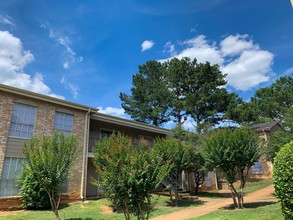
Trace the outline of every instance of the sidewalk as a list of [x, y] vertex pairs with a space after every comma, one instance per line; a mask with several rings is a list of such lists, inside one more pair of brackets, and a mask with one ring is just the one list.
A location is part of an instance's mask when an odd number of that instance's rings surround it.
[[[198, 207], [189, 208], [168, 214], [159, 216], [154, 218], [151, 219], [153, 220], [182, 220], [201, 216], [224, 207], [227, 206], [232, 205], [232, 198], [215, 199], [209, 198], [200, 198], [200, 202], [201, 201], [205, 202], [203, 203], [205, 204]], [[247, 203], [251, 202], [272, 201], [276, 201], [276, 200], [272, 195], [274, 192], [274, 188], [272, 185], [257, 191], [249, 194], [244, 197], [244, 204]]]

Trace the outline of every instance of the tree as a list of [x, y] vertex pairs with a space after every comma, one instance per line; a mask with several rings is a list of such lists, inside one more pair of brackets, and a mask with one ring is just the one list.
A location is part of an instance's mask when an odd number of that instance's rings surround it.
[[129, 114], [136, 120], [159, 126], [171, 120], [173, 120], [179, 127], [191, 116], [196, 122], [199, 133], [203, 130], [201, 127], [207, 124], [212, 125], [222, 118], [215, 116], [219, 113], [224, 114], [228, 108], [232, 108], [239, 103], [239, 97], [234, 93], [229, 94], [226, 89], [222, 87], [226, 84], [225, 77], [221, 72], [218, 65], [210, 65], [210, 63], [197, 63], [196, 59], [192, 60], [186, 57], [181, 59], [175, 58], [163, 63], [156, 61], [149, 61], [145, 64], [139, 67], [139, 73], [133, 76], [132, 82], [131, 95], [127, 95], [124, 93], [120, 93], [120, 98], [125, 112]]
[[249, 102], [243, 103], [236, 108], [232, 109], [230, 113], [233, 119], [239, 122], [252, 123], [259, 122], [263, 122], [276, 120], [277, 121], [284, 122], [285, 115], [288, 110], [293, 107], [293, 78], [289, 76], [283, 76], [278, 79], [271, 85], [267, 87], [258, 89], [253, 96]]
[[293, 116], [292, 118], [293, 112], [293, 108], [289, 108], [287, 112], [285, 113], [284, 122], [281, 130], [276, 131], [272, 133], [269, 139], [268, 146], [265, 152], [268, 160], [273, 162], [277, 152], [286, 144], [292, 141], [293, 139]]
[[164, 63], [164, 67], [166, 68], [166, 73], [167, 85], [169, 89], [171, 95], [170, 104], [170, 113], [173, 119], [177, 126], [181, 126], [187, 119], [186, 104], [186, 80], [188, 76], [193, 74], [196, 63], [196, 58], [192, 61], [186, 57], [181, 59], [174, 58]]
[[21, 178], [19, 181], [20, 185], [20, 189], [19, 193], [22, 197], [22, 207], [26, 209], [49, 209], [51, 206], [49, 197], [47, 193], [43, 187], [42, 187], [37, 179], [34, 179], [34, 177], [32, 173], [28, 172], [28, 169], [25, 169], [22, 173]]
[[98, 185], [102, 187], [105, 193], [111, 201], [113, 207], [117, 209], [122, 209], [126, 220], [129, 220], [131, 214], [136, 215], [138, 219], [148, 219], [153, 206], [151, 191], [158, 187], [158, 186], [169, 172], [170, 168], [170, 164], [168, 161], [164, 161], [160, 154], [147, 146], [146, 141], [140, 140], [135, 146], [130, 138], [119, 133], [116, 135], [114, 134], [98, 143], [95, 150], [95, 160], [98, 170]]
[[[232, 197], [234, 204], [235, 208], [243, 208], [243, 189], [245, 185], [249, 169], [250, 169], [254, 162], [260, 157], [260, 153], [257, 138], [254, 133], [254, 132], [245, 128], [236, 129], [232, 130], [228, 128], [225, 129], [217, 130], [206, 139], [204, 156], [208, 164], [215, 168], [220, 169], [224, 174], [230, 186], [231, 190]], [[240, 192], [237, 191], [233, 184], [236, 181], [237, 175], [240, 181]]]
[[174, 190], [175, 196], [175, 204], [177, 207], [179, 198], [178, 190], [178, 186], [180, 185], [180, 176], [182, 172], [182, 171], [187, 170], [187, 169], [190, 165], [190, 158], [187, 152], [186, 144], [185, 144], [179, 140], [172, 138], [168, 138], [166, 139], [160, 139], [155, 141], [154, 146], [154, 150], [159, 153], [158, 154], [162, 155], [164, 161], [171, 161], [172, 163], [172, 167], [170, 171], [168, 176], [167, 181], [170, 185], [169, 189], [170, 191], [170, 197], [173, 202], [172, 191], [173, 190]]
[[77, 139], [72, 136], [65, 136], [61, 133], [54, 132], [53, 137], [44, 137], [41, 139], [37, 137], [33, 137], [28, 144], [24, 144], [23, 152], [27, 163], [24, 164], [24, 172], [28, 172], [32, 175], [33, 179], [37, 180], [39, 184], [48, 194], [51, 206], [57, 220], [60, 219], [58, 211], [59, 206], [61, 198], [61, 184], [67, 180], [69, 173], [70, 168], [72, 167], [76, 159], [78, 151]]
[[173, 129], [172, 128], [173, 135], [172, 133], [172, 137], [184, 143], [185, 147], [185, 159], [187, 164], [190, 163], [185, 168], [187, 172], [192, 173], [193, 173], [193, 176], [195, 184], [195, 194], [198, 194], [198, 190], [200, 185], [203, 184], [206, 172], [208, 171], [204, 158], [202, 154], [203, 135], [186, 130], [183, 127], [179, 126]]
[[122, 106], [126, 113], [130, 115], [135, 120], [159, 126], [169, 121], [169, 112], [170, 92], [166, 85], [166, 79], [165, 68], [160, 62], [156, 61], [149, 61], [139, 67], [139, 73], [133, 75], [132, 82], [133, 86], [131, 89], [131, 96], [124, 93], [120, 93], [120, 98], [122, 102]]
[[293, 142], [290, 142], [280, 149], [276, 156], [274, 164], [274, 168], [273, 172], [275, 192], [276, 192], [276, 196], [281, 202], [283, 215], [286, 220], [290, 220], [293, 219]]

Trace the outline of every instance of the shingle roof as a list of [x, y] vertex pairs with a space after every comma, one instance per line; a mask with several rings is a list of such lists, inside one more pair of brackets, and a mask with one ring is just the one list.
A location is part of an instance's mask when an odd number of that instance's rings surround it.
[[250, 128], [256, 130], [261, 130], [270, 131], [275, 125], [279, 125], [280, 127], [280, 123], [276, 121], [272, 121], [274, 122], [269, 122], [257, 124], [252, 125]]

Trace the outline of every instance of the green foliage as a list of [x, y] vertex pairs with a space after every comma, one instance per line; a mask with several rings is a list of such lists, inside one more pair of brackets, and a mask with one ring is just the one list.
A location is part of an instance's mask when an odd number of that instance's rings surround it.
[[[183, 142], [177, 139], [173, 138], [166, 138], [168, 139], [164, 139], [156, 140], [154, 144], [154, 150], [159, 153], [158, 154], [162, 155], [164, 161], [171, 161], [172, 163], [172, 167], [169, 173], [168, 181], [172, 187], [175, 191], [175, 205], [177, 206], [178, 201], [179, 197], [178, 192], [178, 186], [180, 179], [181, 172], [188, 169], [190, 165], [191, 161], [190, 160], [190, 156], [188, 153], [187, 149], [187, 145]], [[173, 200], [171, 192], [171, 187], [170, 189], [170, 194], [171, 200]]]
[[282, 213], [286, 220], [290, 220], [293, 219], [293, 142], [291, 142], [282, 147], [281, 149], [277, 154], [275, 158], [273, 173], [275, 190], [277, 198], [280, 199], [282, 207]]
[[[245, 185], [246, 180], [249, 168], [254, 164], [260, 156], [259, 148], [257, 138], [254, 132], [245, 128], [237, 129], [232, 130], [228, 128], [225, 129], [217, 130], [206, 139], [205, 150], [204, 154], [206, 160], [208, 164], [215, 168], [220, 169], [224, 173], [225, 177], [231, 186], [235, 207], [242, 208], [243, 204], [243, 189]], [[236, 181], [237, 175], [241, 182], [240, 187], [240, 193], [237, 192], [233, 184]], [[238, 204], [235, 198], [236, 196], [238, 199]]]
[[19, 181], [20, 185], [20, 189], [19, 193], [22, 197], [22, 204], [23, 208], [28, 209], [33, 209], [31, 210], [38, 209], [47, 209], [51, 207], [49, 197], [47, 193], [44, 188], [40, 185], [37, 179], [34, 179], [34, 177], [28, 170], [24, 170], [22, 173], [21, 179]]
[[140, 219], [148, 219], [149, 215], [152, 210], [153, 204], [150, 192], [156, 188], [170, 171], [170, 166], [168, 161], [164, 161], [160, 154], [147, 146], [147, 143], [142, 140], [137, 143], [134, 147], [131, 138], [122, 135], [119, 133], [116, 135], [114, 134], [108, 138], [98, 143], [95, 152], [95, 161], [98, 168], [98, 185], [102, 187], [105, 193], [109, 198], [114, 208], [122, 209], [126, 219], [130, 219], [130, 214], [134, 214]]
[[120, 93], [120, 98], [122, 102], [122, 106], [127, 114], [128, 114], [134, 119], [138, 121], [149, 123], [157, 126], [165, 123], [169, 121], [169, 116], [168, 109], [170, 98], [170, 93], [167, 87], [166, 82], [165, 70], [163, 66], [160, 62], [156, 61], [149, 61], [139, 67], [139, 73], [133, 75], [132, 82], [133, 86], [131, 90], [132, 95], [128, 95], [124, 93]]
[[285, 113], [284, 122], [281, 130], [276, 131], [271, 134], [266, 152], [267, 158], [268, 160], [273, 162], [277, 152], [286, 144], [292, 141], [293, 139], [293, 113], [293, 108], [289, 108], [287, 112]]
[[[78, 150], [77, 146], [77, 139], [72, 136], [65, 137], [62, 133], [60, 135], [55, 131], [52, 137], [45, 137], [41, 139], [37, 137], [33, 137], [28, 144], [24, 143], [23, 152], [27, 163], [23, 167], [25, 172], [29, 173], [47, 193], [50, 199], [50, 203], [56, 217], [56, 219], [60, 219], [58, 212], [61, 196], [61, 184], [67, 180], [69, 174], [69, 170], [75, 162], [77, 155]], [[58, 193], [59, 193], [58, 198], [55, 198]]]
[[136, 120], [157, 125], [161, 125], [171, 120], [177, 123], [177, 125], [181, 125], [186, 121], [188, 116], [192, 117], [196, 122], [199, 133], [202, 131], [202, 126], [215, 124], [222, 117], [215, 117], [219, 113], [223, 113], [239, 104], [240, 100], [235, 93], [229, 94], [225, 88], [219, 88], [226, 84], [225, 77], [221, 72], [218, 65], [210, 65], [210, 63], [197, 63], [196, 59], [192, 60], [186, 57], [181, 59], [175, 58], [163, 63], [155, 61], [149, 61], [145, 64], [139, 67], [139, 73], [133, 76], [131, 92], [133, 94], [127, 95], [121, 92], [120, 97], [122, 101], [122, 108]]
[[284, 122], [284, 118], [289, 109], [291, 109], [293, 105], [293, 78], [289, 76], [282, 76], [275, 82], [270, 86], [263, 88], [258, 89], [253, 96], [249, 102], [245, 103], [241, 103], [235, 108], [231, 109], [229, 113], [230, 119], [233, 119], [241, 123], [257, 123], [269, 121], [273, 121], [274, 120]]

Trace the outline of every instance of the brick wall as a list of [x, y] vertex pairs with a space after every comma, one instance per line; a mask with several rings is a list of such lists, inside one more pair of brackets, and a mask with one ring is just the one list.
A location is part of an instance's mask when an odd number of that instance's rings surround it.
[[22, 197], [18, 196], [15, 196], [11, 197], [0, 197], [0, 211], [7, 210], [15, 210], [22, 209]]
[[53, 132], [54, 128], [54, 119], [55, 111], [67, 111], [74, 115], [73, 135], [78, 136], [79, 150], [78, 158], [74, 166], [71, 170], [71, 174], [69, 178], [68, 191], [68, 195], [70, 199], [75, 199], [80, 198], [80, 193], [82, 170], [82, 161], [83, 153], [85, 122], [85, 118], [86, 112], [84, 111], [74, 109], [34, 99], [11, 94], [5, 92], [1, 92], [0, 95], [0, 162], [0, 176], [2, 173], [3, 162], [4, 160], [7, 140], [10, 123], [11, 116], [13, 105], [13, 103], [21, 100], [22, 103], [28, 102], [27, 104], [33, 103], [37, 108], [36, 123], [34, 131], [34, 135], [39, 137], [46, 136], [51, 136]]
[[1, 179], [3, 165], [5, 154], [6, 149], [6, 145], [8, 134], [10, 123], [12, 109], [13, 101], [13, 97], [7, 94], [8, 93], [1, 92], [0, 95], [0, 141], [0, 177]]

